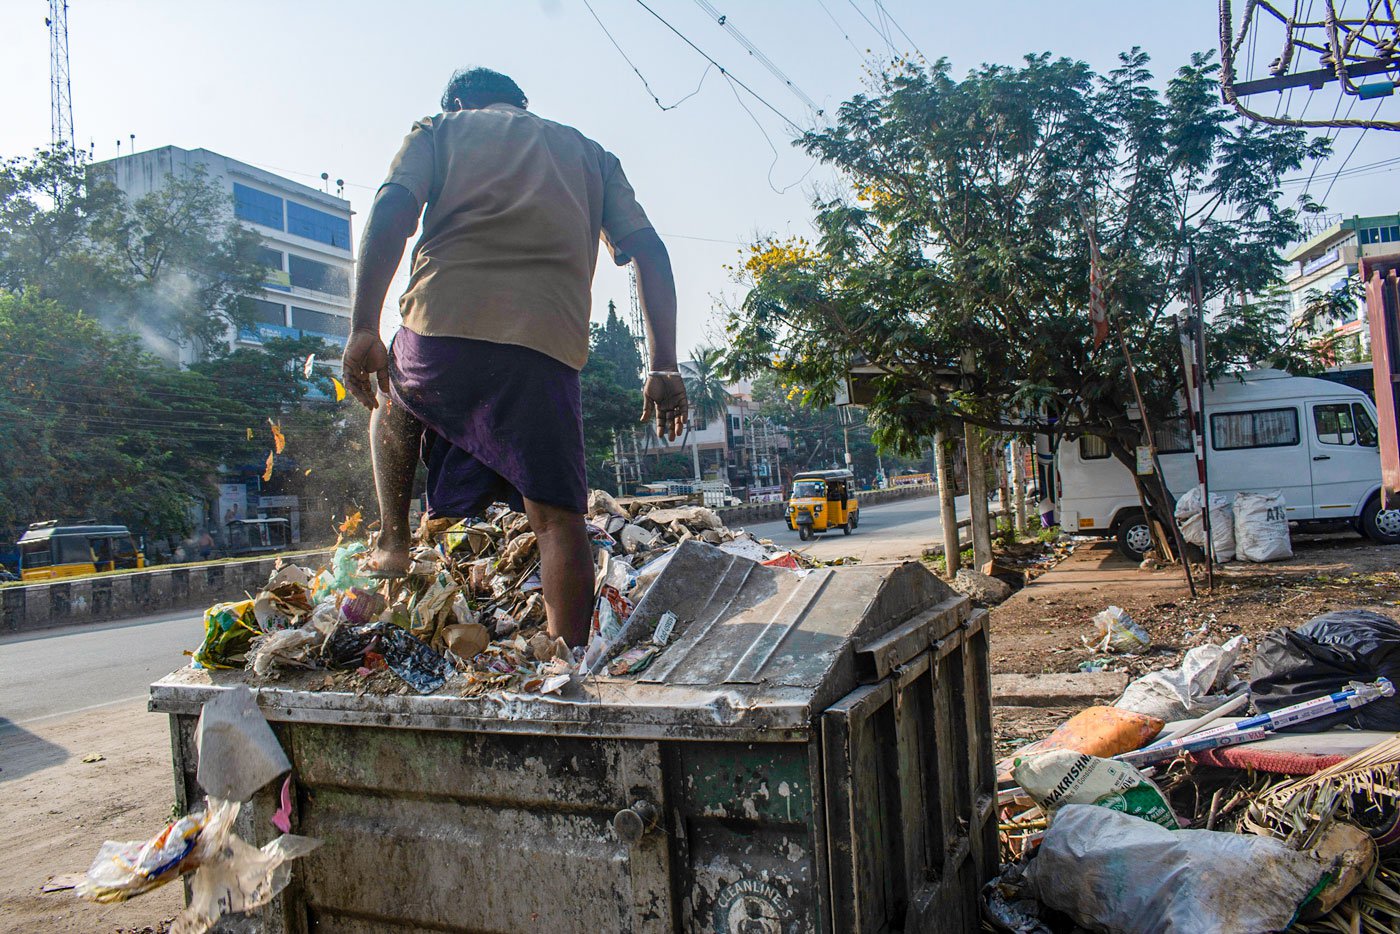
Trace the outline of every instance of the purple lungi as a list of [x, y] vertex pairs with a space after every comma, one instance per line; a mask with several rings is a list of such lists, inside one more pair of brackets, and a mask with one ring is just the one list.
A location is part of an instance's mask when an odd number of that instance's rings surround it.
[[422, 458], [427, 467], [427, 494], [430, 517], [479, 517], [490, 503], [501, 500], [520, 510], [525, 498], [581, 514], [588, 508], [579, 373], [558, 360], [528, 348], [458, 337], [424, 336], [402, 327], [391, 344], [391, 399], [424, 424]]

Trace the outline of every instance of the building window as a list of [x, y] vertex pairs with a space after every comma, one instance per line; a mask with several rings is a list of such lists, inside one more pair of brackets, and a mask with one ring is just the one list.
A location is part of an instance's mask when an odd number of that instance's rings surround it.
[[349, 280], [347, 272], [342, 268], [313, 260], [294, 254], [289, 254], [289, 265], [290, 285], [343, 297], [349, 297]]
[[1239, 449], [1291, 446], [1299, 444], [1299, 430], [1298, 413], [1296, 407], [1216, 414], [1211, 416], [1212, 447], [1219, 451]]
[[291, 319], [293, 327], [320, 334], [344, 337], [349, 334], [350, 317], [294, 306], [291, 310]]
[[290, 291], [290, 283], [287, 272], [283, 269], [283, 252], [265, 247], [260, 247], [258, 253], [258, 261], [266, 270], [267, 274], [262, 284], [266, 288], [282, 291]]
[[279, 303], [254, 298], [246, 299], [250, 304], [253, 320], [260, 323], [285, 326], [285, 314], [286, 306]]
[[240, 219], [278, 230], [284, 230], [283, 215], [283, 200], [277, 196], [237, 183], [233, 183], [235, 215]]
[[348, 250], [350, 246], [350, 230], [348, 220], [293, 202], [287, 202], [287, 232], [330, 245]]
[[1081, 460], [1092, 460], [1109, 458], [1110, 454], [1107, 443], [1102, 437], [1085, 435], [1079, 438], [1079, 451]]

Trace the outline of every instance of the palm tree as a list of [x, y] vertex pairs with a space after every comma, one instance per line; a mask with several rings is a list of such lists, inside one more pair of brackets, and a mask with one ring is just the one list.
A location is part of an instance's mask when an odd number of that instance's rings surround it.
[[[700, 347], [693, 352], [693, 359], [682, 366], [691, 415], [686, 435], [717, 419], [726, 418], [731, 398], [719, 374], [719, 367], [722, 351], [714, 347]], [[696, 481], [701, 480], [698, 444], [697, 440], [692, 442], [695, 476]]]

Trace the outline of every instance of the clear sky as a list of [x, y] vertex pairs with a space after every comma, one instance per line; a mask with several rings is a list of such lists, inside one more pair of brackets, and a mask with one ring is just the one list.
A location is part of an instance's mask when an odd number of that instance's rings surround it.
[[[635, 0], [588, 0], [665, 105], [700, 90], [663, 113], [580, 0], [318, 0], [181, 3], [170, 0], [70, 0], [72, 90], [77, 140], [100, 160], [128, 150], [133, 133], [138, 151], [169, 144], [216, 151], [318, 186], [320, 172], [345, 180], [359, 230], [376, 186], [413, 119], [435, 112], [443, 84], [456, 66], [485, 65], [514, 76], [538, 113], [576, 126], [619, 155], [646, 209], [671, 249], [681, 294], [681, 355], [720, 332], [713, 308], [738, 290], [723, 267], [757, 234], [808, 233], [812, 190], [831, 176], [789, 145], [792, 133], [779, 117], [732, 85]], [[708, 0], [816, 105], [830, 110], [860, 88], [864, 56], [917, 47], [929, 58], [947, 56], [958, 74], [982, 62], [1017, 62], [1026, 52], [1043, 51], [1084, 59], [1100, 70], [1112, 67], [1117, 52], [1137, 44], [1151, 53], [1159, 77], [1216, 41], [1216, 4], [1210, 0], [982, 0], [976, 3], [928, 0]], [[10, 0], [0, 5], [1, 156], [21, 155], [49, 140], [48, 48], [44, 0]], [[648, 5], [791, 120], [805, 126], [820, 118], [693, 0], [646, 0]], [[1392, 165], [1335, 181], [1328, 209], [1349, 215], [1400, 210]], [[610, 298], [627, 308], [628, 279], [602, 254], [595, 286], [595, 317]], [[1398, 156], [1396, 134], [1373, 131], [1363, 137], [1349, 165], [1361, 166]], [[1310, 189], [1319, 198], [1361, 133], [1346, 129]], [[1309, 100], [1309, 113], [1326, 117], [1338, 96], [1329, 88]], [[1301, 178], [1285, 190], [1291, 196], [1303, 188]]]

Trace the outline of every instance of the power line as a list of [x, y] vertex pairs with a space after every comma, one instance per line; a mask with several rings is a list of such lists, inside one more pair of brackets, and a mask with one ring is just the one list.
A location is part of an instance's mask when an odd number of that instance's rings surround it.
[[693, 50], [704, 58], [722, 74], [726, 79], [739, 87], [781, 119], [790, 127], [799, 133], [805, 132], [804, 128], [789, 118], [785, 114], [722, 66], [711, 56], [699, 47], [668, 21], [654, 10], [643, 0], [635, 0], [638, 4]]
[[722, 14], [707, 0], [695, 0], [696, 4], [708, 14], [771, 74], [786, 86], [818, 116], [824, 115], [824, 110], [786, 75], [773, 61], [760, 50]]
[[696, 89], [670, 105], [664, 105], [636, 64], [630, 58], [602, 21], [588, 0], [583, 0], [585, 6], [615, 49], [637, 76], [646, 90], [661, 111], [671, 110], [698, 94], [713, 65], [709, 65], [703, 73]]
[[857, 54], [863, 63], [867, 61], [867, 57], [854, 42], [844, 28], [831, 12], [823, 0], [815, 0], [819, 5], [846, 42]]
[[[772, 178], [772, 172], [779, 159], [779, 153], [768, 134], [751, 110], [743, 101], [731, 81], [731, 91], [734, 95], [737, 103], [749, 116], [762, 135], [773, 154], [773, 159], [768, 168], [767, 175], [767, 181], [771, 190], [778, 194], [784, 194], [792, 188], [801, 183], [811, 172], [816, 164], [816, 160], [812, 161], [807, 170], [795, 181], [780, 189], [774, 185]], [[725, 75], [727, 81], [729, 76]]]
[[922, 51], [917, 44], [892, 15], [884, 6], [881, 0], [873, 0], [877, 8], [893, 25], [924, 61], [928, 60], [926, 55]]
[[855, 0], [846, 0], [849, 4], [881, 39], [884, 41], [891, 56], [897, 57], [898, 54], [893, 45], [888, 35], [875, 24], [856, 3]]
[[[1340, 173], [1345, 167], [1355, 153], [1370, 126], [1363, 128], [1352, 148], [1343, 162], [1341, 168], [1331, 181], [1319, 202], [1324, 205], [1328, 196]], [[1371, 119], [1373, 122], [1378, 113], [1383, 100], [1377, 102], [1377, 106]]]

